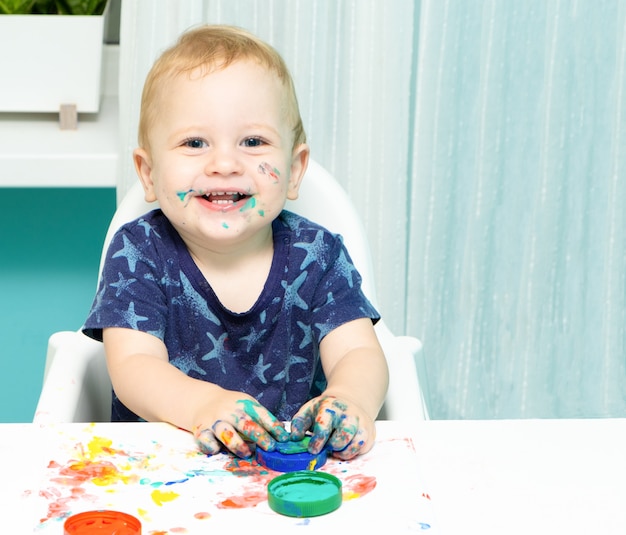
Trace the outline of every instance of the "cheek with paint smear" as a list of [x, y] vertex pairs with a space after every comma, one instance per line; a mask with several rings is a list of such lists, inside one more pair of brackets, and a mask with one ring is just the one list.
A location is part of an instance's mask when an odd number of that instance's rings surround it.
[[280, 171], [276, 168], [272, 166], [267, 162], [262, 162], [258, 168], [259, 173], [266, 175], [272, 179], [274, 183], [278, 183], [280, 178]]

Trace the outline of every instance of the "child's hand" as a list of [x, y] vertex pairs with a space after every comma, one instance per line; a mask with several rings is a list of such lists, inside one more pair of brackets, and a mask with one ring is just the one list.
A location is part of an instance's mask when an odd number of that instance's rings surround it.
[[204, 453], [212, 455], [220, 452], [222, 445], [234, 454], [240, 457], [248, 457], [253, 453], [247, 442], [251, 442], [267, 451], [273, 450], [277, 439], [281, 442], [289, 440], [289, 434], [279, 420], [269, 411], [248, 395], [238, 392], [226, 391], [221, 397], [218, 406], [213, 405], [205, 407], [196, 420], [200, 422], [194, 426], [193, 433], [200, 448]]
[[314, 454], [319, 453], [326, 443], [333, 452], [333, 456], [346, 460], [371, 450], [375, 437], [375, 425], [373, 420], [359, 407], [331, 396], [322, 395], [307, 402], [294, 417], [291, 423], [291, 440], [302, 440], [307, 430], [312, 429], [313, 434], [309, 446], [309, 451]]

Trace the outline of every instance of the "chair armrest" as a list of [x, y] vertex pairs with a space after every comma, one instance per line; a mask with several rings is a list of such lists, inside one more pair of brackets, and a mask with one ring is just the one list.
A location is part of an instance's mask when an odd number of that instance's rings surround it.
[[389, 369], [389, 387], [385, 402], [378, 419], [394, 420], [412, 422], [418, 420], [428, 420], [428, 413], [417, 370], [416, 360], [420, 357], [422, 344], [417, 338], [406, 336], [394, 336], [381, 320], [376, 326], [376, 332], [386, 357]]
[[102, 343], [92, 340], [80, 332], [60, 332], [50, 337], [43, 384], [33, 421], [35, 423], [110, 421], [111, 385], [107, 370]]

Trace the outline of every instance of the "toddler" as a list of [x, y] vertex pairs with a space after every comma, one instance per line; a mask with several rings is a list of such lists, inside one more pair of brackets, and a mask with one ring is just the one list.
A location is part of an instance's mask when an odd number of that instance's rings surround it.
[[[194, 433], [201, 450], [212, 455], [224, 448], [241, 457], [250, 456], [254, 447], [273, 450], [277, 441], [297, 440], [311, 432], [310, 451], [317, 454], [326, 445], [337, 458], [348, 459], [371, 449], [375, 436], [374, 422], [386, 394], [389, 372], [372, 324], [380, 317], [360, 290], [360, 279], [339, 236], [283, 208], [287, 199], [295, 199], [308, 162], [309, 153], [292, 79], [280, 55], [270, 46], [242, 29], [225, 26], [202, 26], [184, 33], [176, 44], [161, 55], [148, 74], [142, 96], [138, 147], [132, 156], [148, 202], [158, 201], [160, 207], [119, 229], [109, 247], [97, 295], [83, 329], [87, 335], [104, 342], [107, 364], [114, 391], [112, 413], [113, 421], [165, 421]], [[291, 421], [290, 433], [283, 424]]]

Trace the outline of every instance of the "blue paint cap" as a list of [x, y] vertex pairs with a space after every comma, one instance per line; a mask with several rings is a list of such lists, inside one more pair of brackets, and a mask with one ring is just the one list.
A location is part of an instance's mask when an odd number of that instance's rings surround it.
[[319, 454], [312, 454], [307, 451], [310, 437], [306, 436], [304, 440], [300, 441], [290, 441], [282, 443], [276, 443], [276, 449], [273, 451], [265, 451], [260, 448], [256, 449], [256, 459], [258, 463], [269, 469], [281, 472], [291, 472], [305, 470], [314, 470], [323, 466], [326, 462], [328, 455], [326, 447]]
[[331, 512], [339, 508], [342, 502], [342, 483], [338, 478], [325, 472], [315, 472], [306, 470], [283, 474], [271, 480], [268, 485], [268, 503], [271, 509], [280, 514], [292, 517], [311, 517], [320, 516]]

